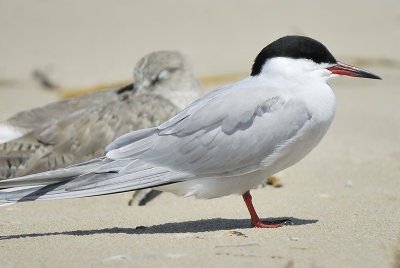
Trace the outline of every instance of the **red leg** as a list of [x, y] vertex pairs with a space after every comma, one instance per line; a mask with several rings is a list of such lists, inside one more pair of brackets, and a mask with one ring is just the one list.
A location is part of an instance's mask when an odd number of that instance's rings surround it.
[[250, 191], [248, 191], [242, 195], [248, 209], [251, 216], [251, 224], [253, 227], [264, 228], [275, 228], [280, 227], [286, 223], [288, 222], [288, 220], [284, 220], [273, 222], [261, 222], [256, 212], [252, 203], [252, 197], [250, 193]]

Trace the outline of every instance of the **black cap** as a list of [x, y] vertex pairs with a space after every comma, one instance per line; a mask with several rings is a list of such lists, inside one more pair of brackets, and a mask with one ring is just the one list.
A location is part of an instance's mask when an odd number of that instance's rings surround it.
[[263, 49], [260, 52], [255, 59], [252, 69], [251, 75], [254, 76], [258, 75], [261, 71], [262, 67], [267, 60], [271, 58], [278, 57], [286, 57], [296, 59], [308, 59], [313, 61], [317, 63], [331, 63], [333, 64], [338, 63], [334, 57], [323, 44], [311, 38], [302, 36], [285, 36], [271, 43]]

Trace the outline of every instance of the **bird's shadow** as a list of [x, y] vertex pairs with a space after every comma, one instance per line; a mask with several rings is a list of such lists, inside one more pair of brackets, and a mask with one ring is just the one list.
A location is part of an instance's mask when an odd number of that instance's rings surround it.
[[[124, 228], [118, 227], [89, 230], [80, 230], [56, 232], [19, 234], [17, 235], [0, 236], [0, 240], [4, 240], [24, 238], [40, 237], [65, 235], [74, 236], [84, 236], [100, 234], [131, 234], [133, 235], [165, 233], [192, 233], [239, 229], [246, 229], [251, 228], [249, 219], [228, 219], [214, 218], [212, 219], [208, 219], [191, 221], [168, 223], [157, 225], [147, 226], [139, 226], [135, 228]], [[318, 220], [306, 220], [289, 217], [285, 218], [271, 218], [266, 220], [271, 221], [275, 221], [285, 219], [289, 220], [294, 226], [318, 223]]]

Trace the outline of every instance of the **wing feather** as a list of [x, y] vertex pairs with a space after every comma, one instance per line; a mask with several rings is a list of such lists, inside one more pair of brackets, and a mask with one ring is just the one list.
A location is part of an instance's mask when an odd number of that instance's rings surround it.
[[[213, 175], [234, 174], [240, 172], [258, 169], [263, 160], [274, 153], [282, 145], [293, 138], [304, 127], [311, 117], [309, 112], [303, 102], [291, 95], [286, 95], [274, 88], [264, 88], [238, 84], [234, 87], [226, 86], [211, 93], [189, 106], [175, 117], [158, 127], [159, 132], [151, 136], [151, 149], [140, 154], [140, 159], [155, 166], [167, 167], [173, 170], [190, 173], [198, 177], [203, 177]], [[129, 158], [129, 152], [122, 147], [117, 151], [110, 151], [107, 156], [112, 156], [112, 159]], [[134, 158], [138, 155], [133, 151], [131, 156]]]
[[150, 129], [135, 133], [133, 138], [131, 134], [115, 139], [119, 136], [132, 130], [155, 126], [174, 115], [179, 110], [170, 101], [160, 96], [145, 94], [131, 96], [128, 91], [121, 99], [115, 98], [95, 106], [91, 106], [66, 115], [62, 118], [49, 125], [27, 134], [20, 138], [0, 145], [0, 179], [11, 178], [58, 168], [61, 168], [104, 155], [106, 146], [114, 140], [107, 148], [109, 150], [132, 144], [124, 149], [138, 148], [137, 153], [146, 150], [150, 144], [146, 144], [146, 136], [157, 131]]

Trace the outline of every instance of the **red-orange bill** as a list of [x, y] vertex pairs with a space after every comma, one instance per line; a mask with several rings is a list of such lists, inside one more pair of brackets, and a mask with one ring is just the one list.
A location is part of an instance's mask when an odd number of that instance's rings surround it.
[[330, 71], [334, 74], [351, 76], [353, 77], [357, 77], [375, 79], [381, 79], [380, 77], [374, 74], [367, 71], [354, 66], [353, 66], [339, 62], [337, 62], [337, 64], [331, 67], [327, 68]]

